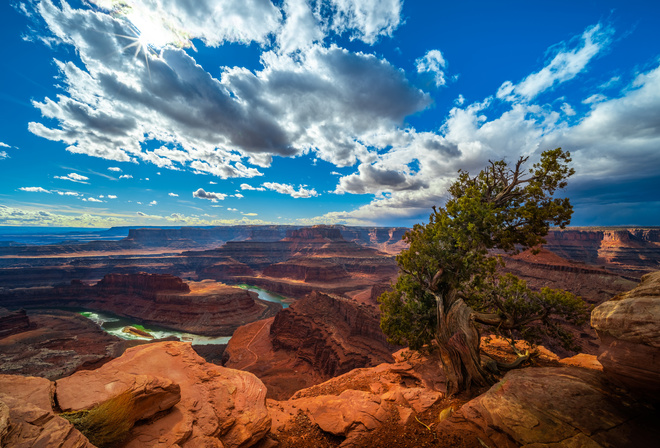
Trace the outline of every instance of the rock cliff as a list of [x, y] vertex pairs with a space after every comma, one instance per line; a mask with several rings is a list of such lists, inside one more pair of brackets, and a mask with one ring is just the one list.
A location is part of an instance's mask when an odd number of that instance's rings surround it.
[[592, 311], [591, 322], [601, 340], [601, 351], [598, 359], [603, 366], [604, 372], [614, 381], [640, 394], [660, 401], [660, 271], [643, 276], [638, 287], [630, 291], [616, 296], [610, 300], [601, 304]]
[[150, 274], [109, 274], [94, 286], [90, 286], [78, 281], [73, 281], [70, 285], [42, 288], [28, 288], [0, 291], [0, 305], [9, 307], [46, 308], [58, 307], [79, 308], [111, 312], [118, 315], [135, 318], [143, 322], [192, 333], [208, 335], [230, 335], [239, 326], [252, 321], [272, 316], [282, 307], [278, 304], [258, 300], [256, 293], [220, 284], [210, 283], [193, 283], [193, 288], [179, 279], [170, 275]]
[[374, 308], [346, 298], [314, 292], [277, 314], [274, 319], [254, 323], [239, 329], [226, 348], [224, 358], [224, 366], [244, 369], [257, 374], [271, 390], [269, 397], [286, 398], [297, 390], [355, 369], [391, 361], [391, 353], [397, 349], [388, 343], [379, 326], [379, 316]]

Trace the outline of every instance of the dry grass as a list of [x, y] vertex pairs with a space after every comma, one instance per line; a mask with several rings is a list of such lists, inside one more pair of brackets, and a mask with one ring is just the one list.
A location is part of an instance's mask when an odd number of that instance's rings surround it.
[[124, 440], [134, 423], [134, 404], [132, 395], [126, 392], [108, 400], [96, 407], [89, 410], [70, 412], [59, 414], [64, 418], [71, 422], [80, 432], [88, 438], [91, 443], [99, 448], [111, 448], [115, 447]]

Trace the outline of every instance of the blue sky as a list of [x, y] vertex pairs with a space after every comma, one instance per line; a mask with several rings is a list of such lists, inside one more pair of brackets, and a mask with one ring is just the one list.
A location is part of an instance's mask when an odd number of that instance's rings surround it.
[[572, 152], [576, 173], [565, 192], [575, 206], [573, 225], [660, 225], [660, 3], [655, 1], [468, 1], [454, 2], [383, 0], [166, 0], [10, 1], [0, 5], [0, 35], [3, 41], [0, 84], [0, 225], [99, 227], [126, 225], [158, 225], [291, 224], [408, 225], [427, 220], [431, 207], [444, 203], [446, 190], [460, 168], [476, 172], [492, 159], [514, 160], [525, 154], [533, 162], [543, 150], [561, 147]]

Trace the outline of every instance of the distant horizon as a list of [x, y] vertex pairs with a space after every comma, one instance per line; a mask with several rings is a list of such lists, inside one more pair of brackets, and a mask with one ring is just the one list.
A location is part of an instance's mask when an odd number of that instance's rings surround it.
[[433, 206], [442, 206], [459, 168], [475, 174], [491, 160], [514, 161], [527, 156], [530, 168], [543, 151], [560, 147], [571, 153], [576, 174], [557, 195], [570, 198], [574, 209], [573, 226], [660, 226], [660, 2], [608, 0], [537, 2], [514, 0], [501, 4], [485, 0], [447, 3], [394, 0], [302, 0], [242, 2], [113, 0], [18, 0], [0, 5], [5, 69], [0, 71], [0, 226], [99, 228], [147, 226], [306, 225], [318, 224], [407, 228], [427, 220]]

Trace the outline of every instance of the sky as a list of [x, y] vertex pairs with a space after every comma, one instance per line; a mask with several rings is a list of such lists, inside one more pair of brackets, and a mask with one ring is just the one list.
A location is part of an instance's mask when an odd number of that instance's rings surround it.
[[536, 162], [544, 150], [561, 147], [571, 153], [576, 172], [560, 195], [569, 197], [574, 207], [572, 226], [660, 225], [660, 2], [631, 0], [532, 1], [294, 0], [7, 0], [0, 7], [0, 226], [96, 227], [260, 224], [406, 226], [427, 221], [433, 205], [442, 205], [459, 168], [475, 174], [491, 160], [515, 161], [523, 155]]

